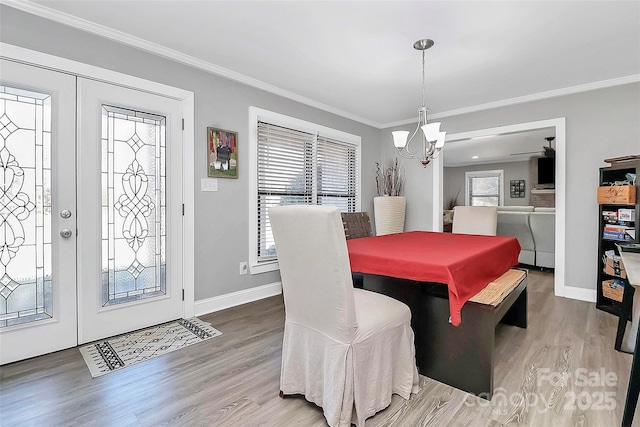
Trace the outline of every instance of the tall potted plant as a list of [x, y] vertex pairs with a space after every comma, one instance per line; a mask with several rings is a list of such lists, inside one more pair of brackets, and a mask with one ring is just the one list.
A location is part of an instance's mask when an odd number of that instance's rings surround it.
[[446, 223], [451, 223], [453, 220], [453, 211], [458, 202], [458, 198], [460, 191], [459, 189], [455, 196], [451, 197], [448, 198], [444, 206], [443, 215], [443, 221]]
[[376, 161], [376, 184], [378, 196], [374, 198], [374, 215], [375, 219], [376, 235], [382, 235], [403, 232], [405, 219], [406, 207], [406, 200], [404, 196], [404, 173], [396, 158], [394, 162], [385, 167]]

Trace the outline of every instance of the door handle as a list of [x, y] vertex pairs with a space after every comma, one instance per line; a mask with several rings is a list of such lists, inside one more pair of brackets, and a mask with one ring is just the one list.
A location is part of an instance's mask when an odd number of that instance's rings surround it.
[[66, 238], [70, 238], [73, 234], [73, 233], [70, 229], [66, 228], [60, 231], [60, 236], [66, 239]]

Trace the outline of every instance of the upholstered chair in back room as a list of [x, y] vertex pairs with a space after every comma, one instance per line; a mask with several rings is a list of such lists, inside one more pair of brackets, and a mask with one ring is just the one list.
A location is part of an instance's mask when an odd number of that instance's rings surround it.
[[536, 247], [530, 224], [530, 215], [533, 210], [531, 206], [531, 212], [519, 211], [504, 211], [499, 207], [497, 217], [497, 235], [513, 237], [517, 238], [521, 248], [518, 260], [520, 263], [534, 266], [536, 259]]
[[530, 225], [535, 244], [535, 263], [536, 267], [555, 268], [555, 211], [535, 211], [530, 214]]
[[408, 399], [410, 394], [418, 391], [418, 374], [415, 362], [414, 333], [410, 326], [411, 313], [405, 304], [381, 294], [353, 288], [346, 240], [339, 208], [324, 206], [294, 205], [271, 207], [269, 213], [280, 269], [286, 313], [284, 332], [280, 385], [281, 395], [302, 394], [308, 400], [320, 406], [330, 426], [349, 426], [352, 422], [359, 426], [364, 426], [365, 419], [388, 406], [394, 393]]
[[496, 235], [497, 225], [497, 208], [485, 206], [456, 206], [454, 209], [452, 232], [461, 234]]

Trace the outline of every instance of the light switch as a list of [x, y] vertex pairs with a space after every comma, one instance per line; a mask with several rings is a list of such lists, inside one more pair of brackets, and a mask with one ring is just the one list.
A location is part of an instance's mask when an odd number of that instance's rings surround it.
[[201, 179], [201, 191], [206, 192], [214, 192], [218, 191], [218, 180], [216, 179], [212, 179], [204, 178], [206, 179]]

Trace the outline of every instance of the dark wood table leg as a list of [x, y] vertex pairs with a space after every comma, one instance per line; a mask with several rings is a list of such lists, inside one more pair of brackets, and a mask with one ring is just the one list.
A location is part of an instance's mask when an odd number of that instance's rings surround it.
[[352, 278], [353, 286], [354, 288], [363, 289], [363, 273], [356, 272], [352, 272]]
[[623, 297], [621, 313], [620, 313], [617, 331], [615, 344], [614, 348], [618, 351], [621, 351], [622, 342], [627, 324], [627, 322], [632, 320], [632, 312], [634, 293], [634, 287], [627, 283], [624, 290]]
[[639, 327], [636, 336], [636, 342], [633, 357], [631, 372], [622, 421], [622, 427], [631, 427], [640, 391], [640, 354], [638, 351], [638, 343], [640, 340], [640, 329]]
[[526, 329], [528, 324], [527, 320], [528, 298], [526, 289], [521, 292], [521, 293], [517, 299], [501, 320], [501, 324], [502, 323], [515, 326]]

